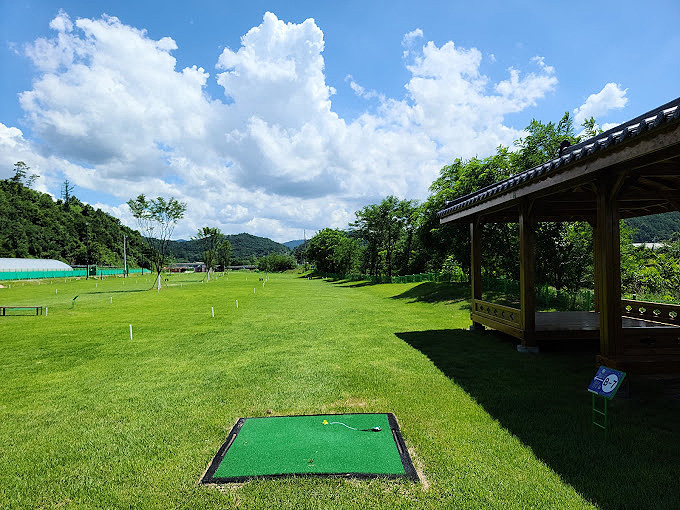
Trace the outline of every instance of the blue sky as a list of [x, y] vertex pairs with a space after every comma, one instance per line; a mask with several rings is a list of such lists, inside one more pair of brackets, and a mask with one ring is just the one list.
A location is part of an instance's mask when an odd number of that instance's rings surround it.
[[680, 17], [679, 2], [621, 2], [603, 8], [589, 2], [503, 2], [281, 2], [72, 2], [35, 1], [0, 3], [0, 177], [8, 176], [15, 161], [24, 160], [42, 176], [36, 187], [59, 197], [60, 183], [66, 178], [76, 184], [76, 195], [134, 225], [124, 203], [137, 194], [174, 196], [188, 202], [187, 217], [177, 227], [177, 237], [189, 237], [201, 226], [219, 226], [226, 234], [244, 231], [285, 241], [326, 226], [345, 227], [356, 209], [390, 194], [423, 200], [440, 167], [457, 157], [487, 156], [499, 143], [512, 144], [532, 118], [556, 122], [566, 110], [580, 118], [593, 114], [601, 125], [622, 122], [678, 96], [680, 32], [668, 26]]

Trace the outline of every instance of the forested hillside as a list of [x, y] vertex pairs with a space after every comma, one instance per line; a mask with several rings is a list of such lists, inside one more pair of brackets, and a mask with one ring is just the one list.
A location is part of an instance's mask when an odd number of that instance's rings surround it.
[[128, 267], [139, 267], [144, 264], [144, 242], [139, 233], [121, 224], [119, 220], [71, 196], [67, 202], [60, 200], [54, 201], [50, 195], [38, 192], [27, 186], [31, 181], [19, 172], [14, 177], [0, 181], [0, 257], [47, 258], [60, 260], [70, 265], [95, 264], [102, 266], [123, 266], [123, 235], [127, 236]]
[[627, 219], [626, 223], [637, 231], [633, 236], [633, 242], [638, 243], [651, 243], [665, 241], [671, 239], [672, 235], [680, 232], [680, 212], [675, 211], [667, 213], [636, 218]]
[[[149, 267], [147, 247], [140, 233], [123, 225], [118, 219], [71, 196], [66, 201], [53, 199], [50, 195], [33, 190], [29, 186], [31, 179], [20, 170], [14, 177], [0, 181], [0, 257], [47, 258], [60, 260], [70, 265], [84, 265], [88, 263], [103, 266], [123, 267], [123, 235], [127, 236], [128, 267]], [[232, 245], [232, 263], [255, 263], [257, 259], [272, 253], [289, 254], [290, 250], [285, 246], [268, 239], [245, 233], [224, 236]], [[195, 262], [203, 259], [202, 247], [198, 241], [170, 241], [170, 259], [179, 262]]]

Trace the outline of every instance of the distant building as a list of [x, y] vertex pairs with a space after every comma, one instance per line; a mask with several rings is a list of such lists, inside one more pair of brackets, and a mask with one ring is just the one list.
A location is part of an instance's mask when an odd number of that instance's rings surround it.
[[666, 243], [660, 242], [656, 242], [658, 243], [633, 243], [634, 247], [638, 248], [642, 247], [647, 249], [656, 250], [665, 246], [666, 246]]
[[169, 267], [169, 271], [173, 273], [181, 273], [189, 271], [198, 272], [206, 272], [206, 267], [204, 263], [199, 261], [200, 262], [182, 263], [177, 263], [173, 264]]

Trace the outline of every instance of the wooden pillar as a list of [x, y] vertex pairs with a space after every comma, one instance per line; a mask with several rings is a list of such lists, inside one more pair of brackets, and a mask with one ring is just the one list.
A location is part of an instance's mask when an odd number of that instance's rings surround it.
[[531, 216], [531, 204], [524, 202], [520, 205], [519, 218], [520, 258], [520, 326], [523, 331], [522, 347], [532, 347], [536, 346], [535, 323], [536, 304], [535, 299], [535, 222]]
[[599, 313], [599, 304], [600, 300], [599, 296], [600, 284], [599, 280], [600, 276], [600, 260], [598, 256], [598, 250], [597, 246], [598, 238], [598, 231], [597, 220], [591, 224], [593, 232], [593, 269], [594, 291], [594, 310]]
[[605, 175], [598, 180], [597, 201], [597, 234], [595, 250], [595, 255], [598, 259], [598, 275], [600, 326], [600, 355], [614, 362], [618, 353], [622, 355], [621, 298], [620, 243], [619, 211], [617, 196], [620, 182]]
[[[474, 300], [481, 300], [482, 296], [481, 267], [481, 225], [478, 217], [475, 217], [470, 224], [471, 244], [471, 259], [470, 264], [471, 286], [471, 310], [475, 310]], [[473, 329], [484, 329], [483, 325], [473, 321]]]

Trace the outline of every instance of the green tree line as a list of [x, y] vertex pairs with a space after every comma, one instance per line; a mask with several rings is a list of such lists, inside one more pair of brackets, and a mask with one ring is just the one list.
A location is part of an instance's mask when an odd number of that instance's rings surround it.
[[[516, 141], [514, 150], [500, 145], [494, 154], [486, 158], [457, 159], [440, 170], [439, 177], [430, 185], [428, 198], [421, 203], [389, 196], [377, 204], [368, 205], [355, 213], [356, 219], [344, 230], [325, 228], [309, 240], [303, 254], [322, 273], [386, 276], [439, 272], [469, 275], [470, 252], [469, 225], [440, 224], [436, 213], [445, 208], [445, 202], [463, 196], [542, 163], [558, 155], [560, 144], [565, 140], [572, 144], [581, 141], [575, 134], [571, 114], [565, 113], [558, 123], [533, 120], [525, 130], [526, 136]], [[622, 280], [624, 292], [660, 296], [666, 299], [680, 299], [680, 241], [677, 237], [680, 226], [679, 215], [668, 214], [636, 219], [630, 223], [622, 222]], [[568, 291], [593, 288], [593, 238], [591, 225], [583, 222], [542, 222], [536, 228], [536, 284]], [[517, 224], [490, 224], [483, 225], [483, 277], [515, 280], [519, 279], [519, 233]], [[663, 234], [669, 242], [666, 247], [656, 250], [639, 249], [632, 245], [637, 228]], [[597, 134], [595, 120], [591, 118], [583, 124], [585, 138]]]

